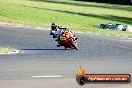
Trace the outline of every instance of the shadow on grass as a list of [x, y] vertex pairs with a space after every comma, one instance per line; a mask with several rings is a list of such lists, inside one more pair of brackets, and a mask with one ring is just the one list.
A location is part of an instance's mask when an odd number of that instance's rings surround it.
[[75, 12], [60, 10], [50, 9], [46, 9], [37, 7], [23, 6], [25, 7], [38, 9], [45, 10], [47, 10], [59, 12], [69, 14], [74, 14], [82, 16], [89, 17], [97, 18], [107, 20], [115, 21], [122, 22], [126, 24], [132, 24], [132, 18], [124, 17], [117, 16], [111, 15], [103, 15], [105, 14], [101, 15], [88, 14], [84, 13]]
[[65, 50], [70, 50], [68, 49], [21, 49], [19, 50], [30, 51], [52, 51]]
[[[74, 1], [75, 2], [70, 1], [72, 2], [62, 1], [58, 1], [44, 0], [29, 0], [32, 1], [45, 2], [51, 3], [55, 3], [68, 5], [77, 6], [91, 7], [104, 8], [111, 9], [116, 10], [114, 9], [118, 10], [131, 11], [132, 11], [132, 7], [131, 6], [123, 7], [123, 5], [113, 5], [115, 6], [111, 5], [107, 5], [109, 4], [104, 5], [98, 4], [99, 5], [95, 4], [90, 4], [86, 3], [88, 4], [78, 3]], [[125, 6], [125, 5], [124, 4], [124, 6]]]

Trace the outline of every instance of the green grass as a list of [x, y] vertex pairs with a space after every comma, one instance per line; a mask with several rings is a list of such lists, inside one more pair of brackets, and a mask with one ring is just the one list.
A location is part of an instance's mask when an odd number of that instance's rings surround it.
[[12, 49], [8, 48], [0, 48], [0, 53], [8, 53], [14, 51]]
[[51, 23], [54, 22], [55, 22], [60, 25], [63, 26], [67, 27], [73, 30], [77, 30], [85, 32], [92, 32], [104, 34], [109, 34], [116, 35], [127, 36], [132, 37], [132, 33], [128, 32], [117, 31], [97, 29], [95, 26], [98, 24], [104, 23], [108, 23], [127, 24], [132, 25], [132, 6], [124, 5], [120, 5], [102, 4], [103, 3], [97, 4], [99, 3], [84, 2], [68, 0], [44, 0], [0, 0], [0, 21], [15, 23], [17, 23], [34, 26], [38, 26], [42, 27], [49, 28]]

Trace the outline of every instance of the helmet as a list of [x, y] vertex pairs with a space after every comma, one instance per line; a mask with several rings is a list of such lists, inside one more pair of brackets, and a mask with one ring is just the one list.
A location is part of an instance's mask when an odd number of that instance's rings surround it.
[[51, 30], [55, 31], [57, 29], [57, 25], [54, 23], [52, 23], [51, 26]]

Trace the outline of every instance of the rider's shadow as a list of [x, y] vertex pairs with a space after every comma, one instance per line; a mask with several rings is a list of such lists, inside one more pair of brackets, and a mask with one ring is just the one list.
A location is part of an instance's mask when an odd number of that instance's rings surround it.
[[21, 49], [19, 50], [30, 51], [56, 51], [61, 50], [59, 51], [64, 50], [71, 50], [69, 49]]

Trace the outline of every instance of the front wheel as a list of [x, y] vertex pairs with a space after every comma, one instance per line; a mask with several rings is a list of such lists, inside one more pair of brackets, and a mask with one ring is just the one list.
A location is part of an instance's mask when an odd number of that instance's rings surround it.
[[70, 45], [74, 47], [74, 49], [78, 50], [80, 48], [78, 48], [76, 44], [75, 46], [75, 43], [73, 41], [69, 40]]

